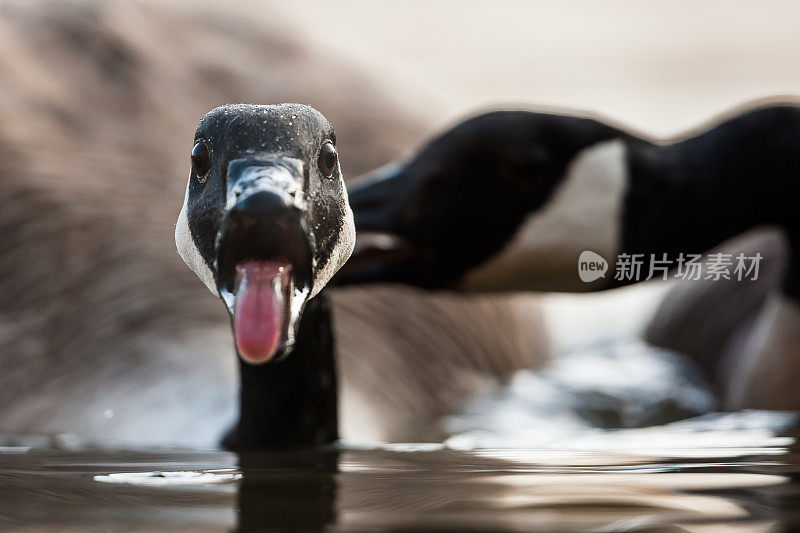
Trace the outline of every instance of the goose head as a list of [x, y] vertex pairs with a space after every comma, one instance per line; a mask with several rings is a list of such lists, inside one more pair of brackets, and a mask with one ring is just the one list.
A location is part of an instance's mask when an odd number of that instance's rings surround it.
[[355, 238], [353, 220], [335, 146], [336, 140], [333, 128], [322, 114], [309, 106], [294, 104], [275, 105], [227, 105], [214, 109], [201, 119], [195, 133], [187, 189], [175, 232], [176, 245], [182, 258], [213, 294], [222, 300], [230, 315], [238, 354], [249, 363], [262, 363], [288, 355], [294, 343], [300, 316], [307, 301], [321, 290], [351, 254]]
[[[358, 238], [353, 258], [338, 278], [341, 283], [398, 282], [433, 288], [483, 289], [468, 286], [471, 278], [503, 250], [529, 216], [543, 209], [569, 172], [571, 162], [586, 148], [617, 134], [613, 129], [589, 119], [523, 111], [498, 111], [475, 116], [432, 139], [406, 160], [391, 163], [364, 176], [350, 186], [350, 200], [354, 211]], [[539, 254], [535, 261], [517, 261], [513, 268], [542, 263], [548, 254], [536, 249], [519, 255]]]

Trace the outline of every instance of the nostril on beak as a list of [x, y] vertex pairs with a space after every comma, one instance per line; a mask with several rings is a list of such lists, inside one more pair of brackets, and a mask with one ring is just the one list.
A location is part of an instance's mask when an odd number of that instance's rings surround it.
[[262, 214], [277, 214], [286, 212], [292, 205], [291, 197], [282, 191], [278, 190], [259, 190], [249, 193], [246, 191], [238, 196], [235, 204], [232, 210], [240, 212], [248, 212]]

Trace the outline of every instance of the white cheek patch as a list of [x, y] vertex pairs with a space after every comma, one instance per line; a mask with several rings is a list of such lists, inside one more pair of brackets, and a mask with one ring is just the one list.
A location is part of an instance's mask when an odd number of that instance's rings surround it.
[[343, 214], [344, 218], [335, 244], [328, 260], [326, 264], [317, 269], [313, 282], [311, 298], [321, 291], [334, 275], [345, 263], [350, 257], [354, 248], [356, 235], [353, 214], [350, 206], [346, 188], [342, 179], [342, 195], [345, 208]]
[[[581, 282], [577, 272], [577, 261], [581, 251], [590, 250], [599, 254], [611, 263], [615, 260], [620, 238], [620, 216], [627, 185], [627, 173], [624, 141], [617, 139], [596, 144], [585, 149], [575, 157], [558, 189], [543, 207], [529, 215], [511, 241], [495, 256], [466, 275], [461, 285], [466, 290], [586, 290], [596, 285]], [[605, 283], [600, 279], [597, 284]]]
[[218, 294], [212, 271], [205, 262], [191, 236], [187, 216], [188, 192], [188, 184], [182, 208], [180, 212], [175, 231], [175, 241], [178, 252], [188, 267], [193, 271], [216, 297]]

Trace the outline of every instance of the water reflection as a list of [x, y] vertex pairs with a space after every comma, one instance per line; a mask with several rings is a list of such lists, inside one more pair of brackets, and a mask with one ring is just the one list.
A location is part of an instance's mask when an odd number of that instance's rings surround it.
[[[800, 458], [795, 452], [793, 428], [756, 438], [751, 422], [737, 422], [723, 439], [720, 421], [705, 422], [708, 431], [661, 429], [659, 448], [675, 452], [661, 456], [643, 449], [658, 442], [655, 434], [637, 440], [641, 446], [632, 453], [625, 449], [635, 434], [614, 434], [600, 447], [598, 437], [572, 449], [510, 449], [454, 450], [435, 445], [414, 445], [245, 454], [177, 450], [156, 452], [95, 450], [80, 451], [0, 449], [0, 528], [59, 530], [72, 527], [84, 530], [185, 528], [214, 530], [315, 529], [346, 530], [380, 527], [404, 530], [583, 530], [624, 531], [633, 529], [711, 531], [723, 524], [736, 526], [738, 531], [786, 530], [800, 524], [793, 508], [798, 501]], [[689, 433], [699, 433], [690, 446], [679, 447]], [[703, 443], [714, 453], [702, 456]]]
[[315, 452], [254, 453], [240, 455], [240, 465], [243, 475], [238, 494], [239, 524], [240, 529], [246, 531], [274, 528], [283, 529], [290, 527], [305, 530], [315, 530], [336, 522], [337, 470], [340, 452], [332, 450]]
[[542, 465], [494, 460], [469, 452], [446, 451], [405, 456], [372, 452], [365, 456], [359, 453], [347, 452], [342, 455], [338, 506], [339, 510], [338, 525], [348, 528], [367, 528], [381, 524], [402, 529], [446, 528], [456, 530], [587, 530], [620, 531], [632, 528], [698, 524], [709, 521], [744, 522], [751, 526], [775, 522], [775, 516], [763, 518], [753, 513], [746, 505], [756, 492], [788, 482], [786, 475], [766, 473], [772, 469], [780, 470], [780, 462], [757, 460], [729, 463], [644, 463], [633, 457], [605, 457], [601, 454], [580, 454], [580, 466]]

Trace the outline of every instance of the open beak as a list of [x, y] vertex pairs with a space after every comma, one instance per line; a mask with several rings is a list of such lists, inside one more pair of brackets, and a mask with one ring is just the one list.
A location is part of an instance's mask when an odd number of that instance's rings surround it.
[[218, 290], [231, 315], [237, 350], [243, 359], [251, 363], [264, 363], [279, 355], [287, 355], [293, 344], [297, 320], [309, 293], [312, 279], [312, 244], [306, 221], [305, 204], [302, 198], [302, 162], [287, 158], [246, 158], [230, 161], [227, 174], [227, 204], [216, 242], [216, 281]]

